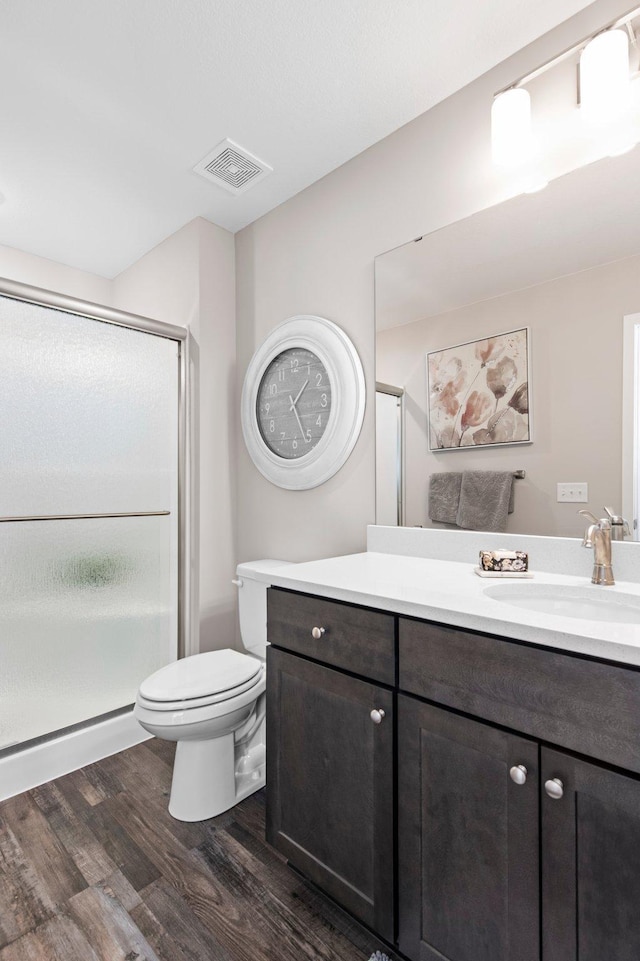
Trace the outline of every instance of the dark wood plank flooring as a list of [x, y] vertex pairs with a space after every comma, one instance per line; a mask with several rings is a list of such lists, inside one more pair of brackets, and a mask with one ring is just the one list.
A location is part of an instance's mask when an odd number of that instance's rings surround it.
[[196, 824], [177, 823], [167, 812], [174, 744], [153, 739], [0, 804], [0, 961], [312, 961], [367, 961], [372, 952], [386, 949], [372, 936], [294, 872], [264, 840], [264, 795], [260, 791], [220, 817]]

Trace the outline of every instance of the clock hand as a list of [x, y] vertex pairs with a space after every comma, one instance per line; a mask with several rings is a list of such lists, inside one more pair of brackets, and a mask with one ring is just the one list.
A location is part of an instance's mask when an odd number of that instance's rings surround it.
[[306, 444], [310, 442], [307, 438], [304, 431], [296, 405], [301, 395], [308, 384], [309, 380], [307, 379], [300, 389], [294, 400], [291, 395], [289, 395], [290, 405], [290, 412], [293, 411], [296, 417], [299, 428], [303, 439]]
[[311, 441], [307, 439], [297, 409], [294, 404], [292, 408], [295, 414], [302, 436], [305, 443], [309, 443]]
[[292, 399], [290, 394], [289, 398], [291, 402], [291, 406], [290, 411], [293, 410], [302, 393], [308, 384], [310, 379], [307, 379], [300, 389], [294, 401]]

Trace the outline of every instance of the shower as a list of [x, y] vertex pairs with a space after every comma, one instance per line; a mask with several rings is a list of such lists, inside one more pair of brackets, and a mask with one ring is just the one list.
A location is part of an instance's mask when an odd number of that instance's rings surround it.
[[[0, 281], [0, 765], [13, 755], [121, 715], [128, 715], [140, 680], [181, 654], [184, 641], [184, 515], [186, 330], [7, 281]], [[0, 797], [12, 792], [11, 784], [1, 784]]]

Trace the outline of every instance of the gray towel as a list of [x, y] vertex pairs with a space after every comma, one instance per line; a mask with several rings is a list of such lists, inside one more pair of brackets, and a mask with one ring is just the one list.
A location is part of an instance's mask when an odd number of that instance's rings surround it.
[[456, 521], [459, 527], [466, 529], [499, 532], [505, 532], [510, 505], [512, 508], [513, 473], [502, 471], [464, 471], [462, 478], [459, 504]]
[[428, 517], [433, 521], [455, 525], [458, 511], [462, 478], [462, 472], [441, 472], [430, 475], [428, 499]]

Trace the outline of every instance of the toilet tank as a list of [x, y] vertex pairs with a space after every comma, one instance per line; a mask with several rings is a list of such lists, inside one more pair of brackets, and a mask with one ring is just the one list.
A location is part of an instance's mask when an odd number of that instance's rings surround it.
[[267, 615], [267, 590], [271, 583], [271, 574], [276, 570], [289, 565], [286, 561], [268, 559], [239, 564], [237, 568], [237, 579], [241, 582], [238, 586], [238, 600], [241, 637], [244, 648], [249, 652], [261, 657], [265, 657], [267, 644], [267, 631], [266, 627]]

